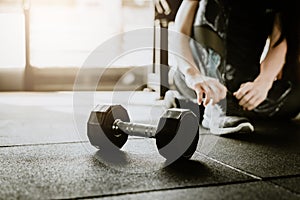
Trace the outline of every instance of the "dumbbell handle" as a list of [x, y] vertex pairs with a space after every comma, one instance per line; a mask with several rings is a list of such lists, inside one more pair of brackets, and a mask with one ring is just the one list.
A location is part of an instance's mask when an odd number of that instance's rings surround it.
[[119, 119], [116, 119], [113, 125], [112, 129], [116, 130], [119, 129], [123, 131], [125, 133], [131, 136], [136, 136], [152, 138], [155, 137], [156, 131], [157, 131], [157, 127], [153, 125], [143, 124], [136, 123], [124, 122]]

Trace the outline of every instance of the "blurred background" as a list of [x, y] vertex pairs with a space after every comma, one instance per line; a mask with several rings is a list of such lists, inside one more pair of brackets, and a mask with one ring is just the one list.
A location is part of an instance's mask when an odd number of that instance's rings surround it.
[[[29, 1], [25, 0], [0, 0], [0, 91], [20, 91], [24, 90], [37, 91], [72, 90], [74, 81], [79, 68], [83, 65], [89, 54], [105, 41], [118, 34], [135, 29], [153, 27], [154, 15], [154, 8], [152, 0], [33, 0]], [[134, 70], [134, 78], [125, 85], [123, 89], [128, 90], [135, 88], [134, 84], [139, 84], [144, 81], [147, 71], [145, 66], [152, 63], [152, 51], [134, 53], [117, 60], [104, 75], [108, 77], [107, 83], [100, 85], [98, 90], [111, 90], [114, 81], [116, 81], [127, 71], [134, 67], [140, 67], [142, 70]], [[117, 51], [121, 52], [126, 42], [125, 40], [120, 40], [114, 48]], [[99, 68], [106, 66], [93, 66]], [[91, 72], [91, 80], [93, 73]]]

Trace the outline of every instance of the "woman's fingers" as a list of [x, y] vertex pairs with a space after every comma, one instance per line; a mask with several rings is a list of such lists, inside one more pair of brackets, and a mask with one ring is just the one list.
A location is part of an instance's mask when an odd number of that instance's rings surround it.
[[[198, 103], [200, 104], [203, 102], [205, 106], [212, 100], [212, 103], [215, 104], [226, 97], [226, 94], [227, 90], [225, 86], [223, 86], [218, 82], [214, 82], [206, 81], [205, 83], [197, 84], [197, 87], [196, 85], [195, 90], [197, 94]], [[205, 98], [203, 98], [203, 95], [205, 95]]]
[[252, 99], [245, 105], [245, 109], [249, 110], [250, 112], [252, 110], [259, 105], [260, 100], [257, 96], [255, 99], [255, 97]]
[[255, 97], [255, 94], [253, 90], [249, 90], [251, 91], [247, 91], [245, 95], [243, 96], [239, 102], [239, 105], [245, 107], [246, 107], [246, 106], [249, 102], [249, 101]]
[[195, 89], [197, 96], [197, 101], [199, 105], [202, 104], [203, 98], [203, 91], [201, 87], [200, 86], [196, 86]]
[[[197, 94], [198, 99], [198, 103], [200, 104], [204, 103], [205, 107], [207, 105], [212, 97], [213, 94], [209, 86], [205, 83], [200, 83], [196, 85], [195, 90]], [[204, 99], [203, 96], [203, 95], [205, 95]]]
[[203, 87], [202, 85], [204, 92], [205, 96], [204, 105], [205, 106], [209, 104], [210, 100], [213, 96], [212, 97], [213, 94], [210, 88], [210, 87], [205, 84], [203, 84]]
[[255, 108], [265, 100], [266, 99], [262, 96], [258, 96], [254, 98], [253, 98], [252, 102], [250, 101], [249, 100], [249, 105], [245, 105], [247, 106], [247, 110], [249, 110], [249, 111], [254, 109]]
[[200, 76], [190, 77], [186, 77], [186, 81], [187, 85], [195, 91], [197, 95], [197, 100], [199, 104], [203, 104], [202, 103], [206, 106], [207, 105], [212, 101], [213, 104], [215, 104], [226, 97], [227, 92], [227, 88], [218, 81], [217, 79], [198, 75]]
[[235, 97], [239, 100], [239, 105], [243, 107], [245, 109], [250, 111], [257, 107], [266, 97], [262, 91], [259, 89], [262, 89], [257, 87], [259, 86], [252, 84], [254, 83], [248, 83], [241, 85], [240, 89], [236, 92], [234, 93]]
[[247, 83], [242, 85], [241, 86], [238, 91], [234, 93], [234, 96], [239, 100], [244, 96], [248, 93], [247, 92], [251, 90], [253, 86], [252, 85], [251, 83]]

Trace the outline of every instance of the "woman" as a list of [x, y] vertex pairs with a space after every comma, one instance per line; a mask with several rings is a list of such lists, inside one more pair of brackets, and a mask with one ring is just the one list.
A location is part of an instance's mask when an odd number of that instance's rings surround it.
[[[297, 5], [284, 5], [279, 1], [261, 1], [213, 0], [184, 0], [177, 14], [175, 22], [176, 30], [195, 39], [197, 43], [192, 43], [183, 36], [180, 42], [181, 55], [184, 55], [189, 64], [179, 61], [179, 70], [174, 81], [179, 91], [188, 98], [197, 98], [198, 103], [205, 105], [204, 119], [201, 124], [215, 134], [224, 134], [242, 131], [247, 132], [255, 130], [246, 117], [294, 117], [300, 110], [298, 90], [299, 76], [295, 78], [295, 73], [299, 68], [299, 17]], [[267, 37], [270, 42], [268, 53], [261, 63], [260, 61]], [[266, 101], [267, 96], [274, 93], [272, 102]], [[285, 84], [274, 82], [278, 78], [283, 78]], [[186, 92], [188, 87], [194, 92]], [[227, 101], [224, 107], [225, 96]]]

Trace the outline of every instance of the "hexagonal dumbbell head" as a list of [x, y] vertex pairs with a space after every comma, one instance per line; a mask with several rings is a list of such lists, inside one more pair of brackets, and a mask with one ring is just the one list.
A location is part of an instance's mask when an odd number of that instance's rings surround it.
[[199, 124], [198, 119], [194, 113], [189, 110], [183, 109], [168, 109], [160, 119], [157, 130], [156, 136], [156, 144], [160, 154], [168, 160], [172, 162], [173, 161], [184, 158], [185, 159], [189, 159], [193, 155], [196, 150], [199, 138]]
[[114, 123], [117, 118], [125, 122], [130, 122], [129, 116], [125, 108], [120, 105], [97, 105], [93, 110], [90, 115], [87, 126], [87, 134], [91, 144], [97, 148], [103, 150], [113, 150], [117, 148], [121, 148], [126, 142], [129, 136], [121, 131], [122, 130], [112, 128]]

